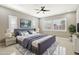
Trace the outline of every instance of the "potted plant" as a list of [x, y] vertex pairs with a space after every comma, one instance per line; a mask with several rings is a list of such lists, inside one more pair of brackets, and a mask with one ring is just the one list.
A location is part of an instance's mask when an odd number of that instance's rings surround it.
[[71, 24], [68, 29], [69, 29], [69, 33], [71, 34], [70, 38], [71, 36], [71, 40], [70, 40], [72, 43], [72, 36], [75, 32], [76, 34], [76, 26]]

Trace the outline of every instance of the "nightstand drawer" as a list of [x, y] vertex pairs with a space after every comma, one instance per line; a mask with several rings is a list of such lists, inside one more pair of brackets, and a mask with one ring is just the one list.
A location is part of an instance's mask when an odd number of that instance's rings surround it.
[[4, 40], [6, 41], [16, 41], [16, 39], [11, 39], [13, 38], [9, 39]]
[[7, 41], [6, 44], [6, 46], [13, 44], [17, 43], [15, 42], [17, 41]]

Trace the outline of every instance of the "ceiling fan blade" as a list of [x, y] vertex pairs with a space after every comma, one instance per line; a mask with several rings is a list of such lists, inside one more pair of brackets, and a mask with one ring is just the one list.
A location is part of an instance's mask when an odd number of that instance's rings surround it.
[[47, 11], [51, 11], [49, 10], [44, 10]]

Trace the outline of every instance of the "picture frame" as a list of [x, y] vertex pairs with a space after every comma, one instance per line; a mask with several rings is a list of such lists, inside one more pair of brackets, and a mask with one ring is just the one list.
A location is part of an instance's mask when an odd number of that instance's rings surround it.
[[20, 19], [20, 28], [31, 28], [31, 20], [24, 19]]

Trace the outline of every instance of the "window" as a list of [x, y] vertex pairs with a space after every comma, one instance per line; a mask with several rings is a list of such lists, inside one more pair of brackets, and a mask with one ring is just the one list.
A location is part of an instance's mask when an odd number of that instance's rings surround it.
[[59, 18], [61, 19], [56, 19], [44, 20], [46, 19], [41, 20], [41, 27], [43, 31], [67, 31], [67, 19], [65, 18]]
[[9, 15], [9, 28], [10, 32], [11, 32], [15, 31], [13, 30], [17, 28], [17, 17], [15, 16]]
[[59, 19], [55, 20], [57, 19], [53, 20], [53, 30], [56, 31], [66, 31], [67, 29], [67, 22], [66, 18], [62, 18], [60, 19]]

